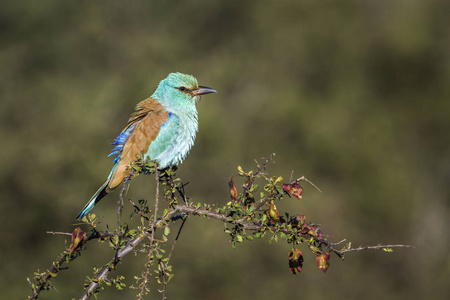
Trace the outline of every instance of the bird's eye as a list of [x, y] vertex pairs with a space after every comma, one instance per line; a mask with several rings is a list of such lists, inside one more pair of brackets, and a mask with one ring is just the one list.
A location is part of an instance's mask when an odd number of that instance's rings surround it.
[[186, 88], [182, 86], [183, 87], [179, 87], [179, 90], [183, 92], [186, 91]]

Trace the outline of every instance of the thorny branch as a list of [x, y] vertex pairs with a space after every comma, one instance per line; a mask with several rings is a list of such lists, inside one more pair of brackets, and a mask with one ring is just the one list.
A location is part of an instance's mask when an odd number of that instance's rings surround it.
[[[57, 260], [53, 262], [50, 268], [45, 272], [37, 274], [37, 283], [32, 283], [28, 277], [27, 280], [32, 291], [32, 295], [27, 298], [29, 299], [37, 299], [41, 291], [50, 289], [51, 287], [49, 284], [51, 278], [55, 277], [59, 272], [64, 269], [63, 265], [76, 257], [73, 252], [71, 253], [68, 248]], [[99, 240], [103, 240], [111, 237], [113, 235], [108, 232], [99, 232], [94, 230], [91, 234], [83, 237], [83, 241], [79, 244], [85, 243], [89, 241], [94, 239]], [[50, 234], [68, 235], [72, 235], [71, 233], [55, 232], [47, 232]]]
[[[95, 291], [99, 286], [102, 281], [104, 282], [108, 281], [108, 274], [114, 269], [121, 259], [127, 255], [135, 250], [137, 246], [147, 239], [151, 237], [153, 231], [146, 231], [141, 234], [137, 236], [133, 239], [127, 242], [127, 245], [122, 249], [118, 251], [115, 257], [111, 259], [109, 263], [101, 270], [88, 287], [83, 295], [80, 299], [88, 299]], [[170, 222], [171, 219], [176, 216], [178, 210], [174, 210], [169, 212], [164, 219], [160, 219], [155, 222], [151, 222], [151, 227], [155, 230], [162, 227], [166, 222]]]
[[[235, 225], [239, 225], [243, 230], [252, 230], [256, 231], [264, 228], [264, 226], [250, 222], [230, 221], [229, 218], [213, 211], [195, 208], [191, 206], [183, 205], [179, 205], [166, 214], [166, 218], [159, 219], [151, 225], [154, 228], [160, 228], [162, 224], [169, 222], [173, 218], [185, 214], [196, 216], [202, 216], [208, 218]], [[345, 253], [370, 249], [373, 250], [378, 250], [396, 248], [406, 248], [413, 247], [410, 245], [386, 245], [368, 246], [339, 250], [334, 247], [338, 244], [320, 240], [306, 233], [304, 237], [308, 239], [316, 239], [317, 241], [326, 245], [330, 251], [335, 253], [341, 258], [343, 258]], [[151, 231], [137, 237], [129, 242], [125, 248], [119, 251], [117, 257], [119, 260], [128, 254], [146, 238], [150, 237]], [[113, 268], [109, 267], [105, 267], [100, 274], [99, 274], [81, 299], [89, 299], [85, 296], [91, 295], [94, 290], [98, 287], [98, 283], [94, 281], [107, 281], [107, 277]], [[114, 267], [117, 264], [118, 260], [112, 259], [109, 264]], [[281, 232], [289, 233], [289, 230], [278, 230]], [[278, 228], [272, 227], [273, 232]]]
[[[289, 216], [286, 212], [286, 218], [280, 215], [275, 205], [275, 201], [279, 201], [285, 196], [302, 198], [303, 188], [298, 184], [305, 180], [320, 191], [320, 189], [303, 176], [293, 181], [293, 172], [288, 183], [282, 184], [282, 177], [270, 177], [265, 173], [267, 164], [272, 163], [273, 154], [261, 164], [256, 162], [257, 166], [255, 170], [247, 172], [238, 167], [239, 174], [231, 177], [230, 186], [231, 201], [223, 207], [203, 204], [195, 205], [186, 198], [184, 191], [184, 185], [177, 179], [172, 178], [173, 173], [159, 172], [155, 166], [146, 167], [146, 162], [138, 162], [125, 181], [120, 194], [118, 216], [120, 216], [122, 197], [128, 182], [135, 172], [148, 174], [155, 173], [156, 183], [156, 196], [154, 210], [149, 209], [144, 200], [139, 200], [139, 205], [130, 200], [136, 213], [145, 221], [142, 225], [132, 236], [122, 232], [97, 232], [95, 221], [87, 218], [86, 223], [92, 226], [91, 234], [84, 234], [78, 227], [72, 234], [72, 244], [51, 266], [46, 272], [36, 274], [35, 279], [36, 283], [29, 282], [32, 289], [32, 296], [28, 299], [37, 299], [40, 292], [51, 288], [50, 279], [63, 269], [63, 264], [69, 262], [77, 257], [81, 247], [91, 240], [117, 240], [114, 244], [115, 254], [107, 264], [99, 270], [89, 282], [81, 299], [87, 299], [99, 291], [101, 284], [115, 282], [109, 276], [123, 258], [130, 253], [143, 252], [136, 247], [144, 245], [148, 249], [146, 269], [140, 279], [138, 299], [142, 299], [148, 292], [147, 284], [149, 283], [150, 268], [155, 262], [158, 266], [163, 298], [165, 300], [167, 283], [170, 278], [168, 263], [182, 228], [188, 216], [200, 216], [223, 222], [226, 228], [225, 232], [230, 234], [233, 247], [245, 237], [249, 240], [273, 235], [270, 240], [279, 235], [294, 246], [289, 254], [289, 265], [292, 273], [300, 272], [303, 262], [302, 252], [295, 247], [303, 242], [315, 253], [318, 266], [324, 273], [329, 267], [329, 253], [334, 253], [343, 260], [345, 253], [366, 250], [383, 250], [389, 252], [394, 248], [408, 248], [412, 245], [384, 245], [351, 247], [351, 243], [341, 246], [346, 241], [334, 242], [328, 241], [317, 225], [307, 222], [304, 215]], [[162, 258], [163, 249], [159, 246], [168, 240], [164, 237], [162, 241], [155, 238], [155, 232], [162, 229], [167, 230], [169, 225], [180, 219], [182, 223], [167, 258]], [[171, 202], [162, 215], [158, 215], [161, 177], [166, 191], [165, 198]], [[237, 176], [243, 179], [242, 193], [238, 194], [232, 178]], [[257, 179], [265, 180], [264, 190], [258, 200], [255, 195], [258, 188]], [[184, 204], [179, 204], [176, 199], [177, 195], [182, 198]], [[70, 235], [70, 233], [48, 232], [52, 234]]]

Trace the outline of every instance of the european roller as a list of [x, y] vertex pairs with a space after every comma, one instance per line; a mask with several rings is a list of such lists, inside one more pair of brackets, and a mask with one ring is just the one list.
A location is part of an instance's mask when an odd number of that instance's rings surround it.
[[182, 162], [192, 147], [198, 130], [198, 113], [196, 107], [201, 95], [217, 92], [214, 89], [198, 85], [196, 78], [190, 75], [179, 73], [172, 73], [161, 81], [153, 95], [137, 104], [135, 111], [130, 117], [126, 126], [114, 142], [115, 147], [110, 155], [115, 155], [113, 168], [105, 182], [96, 192], [78, 215], [76, 219], [81, 219], [105, 196], [116, 188], [122, 185], [132, 170], [128, 167], [140, 157], [157, 162], [161, 170], [178, 164]]

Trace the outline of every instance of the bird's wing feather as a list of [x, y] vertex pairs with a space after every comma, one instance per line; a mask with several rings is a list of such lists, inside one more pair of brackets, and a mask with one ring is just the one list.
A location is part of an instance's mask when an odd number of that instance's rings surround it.
[[107, 193], [123, 183], [125, 179], [132, 170], [126, 168], [133, 162], [137, 160], [137, 156], [141, 156], [147, 152], [150, 145], [157, 137], [163, 124], [167, 121], [169, 114], [165, 109], [163, 105], [153, 98], [149, 98], [142, 101], [136, 106], [136, 110], [130, 117], [127, 125], [122, 132], [132, 129], [127, 139], [124, 144], [118, 160], [112, 171], [107, 189]]

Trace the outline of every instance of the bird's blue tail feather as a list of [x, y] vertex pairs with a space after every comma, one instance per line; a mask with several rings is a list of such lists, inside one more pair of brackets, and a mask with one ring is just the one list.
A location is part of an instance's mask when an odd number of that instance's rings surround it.
[[81, 211], [76, 218], [76, 219], [80, 220], [97, 204], [102, 198], [108, 194], [106, 190], [108, 184], [109, 184], [110, 179], [109, 177], [106, 181], [97, 191], [91, 198]]

